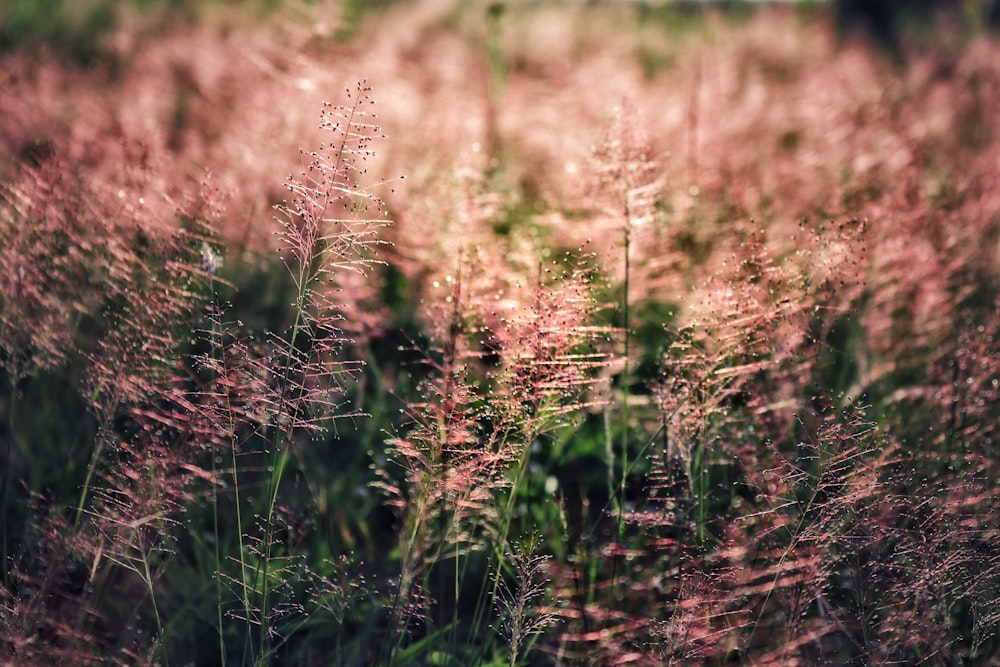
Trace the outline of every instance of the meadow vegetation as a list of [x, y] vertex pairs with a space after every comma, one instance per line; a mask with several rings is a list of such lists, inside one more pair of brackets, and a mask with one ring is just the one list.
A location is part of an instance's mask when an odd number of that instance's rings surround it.
[[0, 12], [0, 524], [0, 664], [18, 665], [998, 665], [1000, 617], [1000, 47], [994, 35], [955, 16], [933, 29], [902, 32], [892, 54], [834, 28], [830, 7], [695, 8], [647, 3], [488, 3], [412, 2], [127, 3], [14, 3]]

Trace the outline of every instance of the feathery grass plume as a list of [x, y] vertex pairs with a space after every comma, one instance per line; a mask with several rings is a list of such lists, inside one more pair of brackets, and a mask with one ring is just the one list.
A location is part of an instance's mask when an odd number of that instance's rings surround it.
[[[624, 615], [647, 628], [657, 628], [659, 648], [642, 644], [632, 626], [604, 610], [591, 610], [591, 621], [610, 623], [601, 639], [591, 631], [566, 633], [576, 641], [597, 641], [601, 651], [630, 653], [652, 661], [738, 656], [744, 635], [752, 625], [753, 607], [744, 586], [742, 598], [730, 594], [741, 586], [739, 577], [760, 565], [762, 578], [775, 577], [774, 564], [729, 551], [725, 545], [754, 541], [732, 533], [744, 513], [770, 515], [773, 508], [747, 505], [748, 483], [775, 454], [769, 453], [767, 442], [785, 443], [795, 410], [808, 408], [810, 381], [816, 361], [815, 344], [809, 339], [811, 320], [828, 308], [845, 309], [840, 301], [823, 293], [835, 279], [815, 274], [812, 264], [797, 253], [777, 258], [753, 225], [726, 256], [719, 271], [699, 285], [664, 360], [662, 380], [653, 390], [658, 413], [649, 442], [651, 469], [640, 504], [625, 516], [628, 525], [640, 531], [629, 538], [632, 550], [625, 550], [639, 576], [623, 572], [625, 594], [634, 611]], [[823, 559], [798, 548], [778, 565], [800, 574], [779, 579], [821, 586], [830, 575], [819, 566]], [[809, 588], [782, 590], [781, 604], [808, 606]], [[644, 599], [665, 600], [666, 615], [652, 608], [644, 617]], [[817, 241], [809, 253], [824, 247]], [[751, 535], [760, 527], [755, 518]]]
[[[37, 369], [51, 368], [75, 354], [92, 352], [96, 340], [116, 324], [112, 321], [138, 290], [151, 289], [161, 270], [171, 270], [154, 257], [162, 244], [173, 245], [173, 252], [182, 252], [183, 241], [166, 240], [176, 231], [176, 217], [185, 213], [166, 197], [156, 178], [165, 165], [156, 148], [134, 137], [110, 137], [105, 133], [84, 141], [81, 147], [72, 142], [51, 145], [39, 159], [21, 161], [0, 194], [3, 249], [0, 261], [12, 279], [3, 285], [4, 308], [0, 320], [0, 358], [8, 371], [21, 378]], [[129, 165], [111, 175], [104, 172], [105, 161]], [[179, 257], [165, 257], [162, 262], [180, 262]], [[82, 151], [87, 159], [74, 163]], [[202, 199], [215, 196], [205, 192]], [[148, 258], [155, 266], [145, 265]]]
[[[76, 510], [78, 521], [87, 504], [91, 481], [100, 468], [107, 446], [113, 449], [130, 438], [146, 438], [138, 450], [140, 459], [159, 446], [158, 457], [168, 469], [181, 464], [197, 467], [211, 441], [211, 430], [196, 419], [195, 405], [187, 395], [183, 353], [189, 342], [189, 332], [196, 327], [214, 280], [216, 266], [206, 266], [206, 252], [210, 258], [216, 254], [214, 228], [220, 214], [221, 196], [207, 176], [198, 195], [175, 210], [181, 224], [173, 229], [164, 221], [135, 228], [134, 256], [116, 258], [133, 265], [122, 270], [129, 275], [130, 284], [123, 286], [117, 310], [105, 313], [107, 330], [87, 356], [90, 366], [83, 388], [100, 428]], [[138, 462], [127, 451], [122, 461]]]
[[[183, 531], [185, 508], [195, 501], [204, 485], [215, 486], [218, 477], [203, 466], [216, 436], [215, 430], [200, 417], [195, 402], [191, 400], [189, 380], [181, 364], [181, 346], [187, 344], [183, 334], [195, 327], [195, 306], [201, 269], [199, 250], [206, 240], [180, 233], [175, 247], [172, 240], [154, 258], [147, 259], [148, 268], [163, 260], [163, 275], [152, 279], [149, 293], [136, 286], [144, 307], [126, 307], [120, 324], [104, 338], [95, 355], [95, 376], [91, 380], [93, 405], [101, 420], [91, 464], [77, 506], [76, 520], [82, 541], [91, 543], [82, 555], [90, 560], [90, 578], [96, 590], [107, 590], [113, 582], [130, 572], [142, 586], [152, 611], [149, 621], [136, 623], [135, 633], [151, 637], [151, 645], [136, 644], [136, 652], [168, 661], [165, 645], [167, 625], [158, 596], [158, 580], [173, 557], [178, 534]], [[125, 373], [128, 379], [118, 383], [118, 373]]]
[[[3, 422], [5, 427], [0, 505], [0, 567], [3, 586], [14, 585], [14, 557], [20, 543], [17, 526], [33, 512], [20, 492], [21, 482], [31, 475], [37, 475], [38, 458], [18, 421], [26, 416], [18, 402], [27, 379], [41, 372], [63, 366], [73, 355], [76, 345], [74, 321], [80, 315], [76, 308], [86, 309], [94, 303], [86, 288], [87, 267], [78, 257], [87, 229], [85, 188], [66, 162], [52, 158], [37, 164], [16, 164], [0, 186], [0, 269], [5, 277], [0, 286], [0, 363], [5, 373]], [[22, 610], [10, 610], [13, 615], [21, 614]]]
[[548, 582], [545, 578], [546, 563], [550, 558], [536, 552], [537, 544], [535, 539], [530, 538], [527, 543], [516, 543], [507, 557], [506, 564], [512, 571], [513, 582], [509, 583], [506, 578], [502, 578], [494, 603], [500, 618], [499, 627], [510, 648], [508, 664], [513, 667], [519, 663], [519, 658], [533, 639], [556, 621], [556, 616], [544, 608], [549, 591]]
[[[605, 414], [608, 436], [607, 449], [609, 486], [614, 486], [614, 468], [616, 464], [623, 472], [618, 482], [617, 497], [618, 517], [622, 516], [625, 500], [626, 481], [624, 472], [629, 469], [629, 430], [631, 426], [629, 403], [632, 386], [631, 367], [632, 361], [630, 308], [632, 303], [634, 242], [639, 231], [654, 221], [656, 204], [665, 186], [640, 114], [632, 105], [624, 103], [615, 109], [601, 141], [595, 149], [592, 159], [597, 181], [594, 188], [595, 197], [606, 233], [619, 229], [623, 239], [621, 270], [622, 290], [619, 322], [623, 346], [622, 355], [623, 363], [618, 400], [621, 404], [620, 438], [620, 460], [616, 460], [611, 439], [610, 414]], [[622, 527], [619, 521], [619, 534]]]
[[67, 147], [55, 147], [35, 164], [29, 161], [18, 163], [13, 174], [0, 188], [0, 266], [11, 279], [4, 281], [0, 314], [0, 361], [13, 381], [60, 365], [94, 343], [81, 335], [81, 324], [88, 319], [100, 320], [105, 309], [115, 310], [132, 286], [134, 272], [142, 272], [142, 263], [137, 254], [144, 224], [138, 220], [141, 204], [122, 201], [128, 198], [143, 199], [141, 186], [133, 191], [127, 177], [115, 183], [91, 182], [91, 170], [76, 167], [65, 154]]
[[[1000, 584], [1000, 555], [996, 547], [997, 534], [998, 462], [985, 444], [991, 441], [974, 440], [964, 451], [954, 449], [947, 413], [938, 415], [935, 429], [945, 433], [914, 442], [901, 441], [895, 461], [881, 478], [882, 500], [873, 519], [872, 544], [860, 551], [852, 582], [856, 591], [855, 634], [874, 658], [882, 662], [927, 660], [980, 662], [997, 647], [995, 624], [998, 613], [996, 593]], [[953, 630], [960, 625], [965, 633]], [[899, 429], [905, 434], [906, 423]]]
[[592, 161], [596, 179], [591, 195], [600, 209], [606, 230], [621, 230], [624, 235], [627, 250], [632, 250], [630, 243], [635, 229], [654, 222], [656, 205], [665, 185], [652, 143], [645, 129], [644, 119], [636, 107], [627, 100], [613, 110], [600, 141], [593, 150]]
[[[917, 471], [900, 466], [898, 472], [884, 481], [886, 486], [903, 490], [903, 495], [887, 494], [876, 523], [878, 540], [862, 553], [864, 567], [856, 571], [859, 606], [857, 636], [876, 662], [931, 660], [945, 664], [964, 659], [982, 661], [996, 645], [995, 628], [987, 624], [997, 618], [996, 593], [1000, 584], [1000, 560], [996, 548], [996, 463], [977, 463], [971, 471], [938, 480], [926, 480], [917, 486], [911, 476]], [[956, 633], [953, 628], [958, 625], [969, 629], [969, 634]]]
[[[519, 487], [527, 470], [530, 448], [546, 434], [565, 425], [595, 400], [590, 388], [599, 380], [597, 370], [609, 362], [601, 346], [609, 331], [589, 324], [597, 304], [591, 295], [591, 272], [583, 263], [565, 274], [541, 272], [536, 286], [525, 296], [466, 286], [465, 274], [489, 276], [468, 267], [447, 282], [451, 294], [439, 302], [434, 316], [435, 334], [418, 389], [423, 399], [406, 407], [409, 422], [388, 442], [391, 460], [402, 469], [402, 479], [397, 482], [391, 470], [384, 470], [379, 485], [399, 514], [402, 533], [400, 603], [405, 604], [410, 586], [423, 581], [435, 563], [452, 558], [457, 572], [462, 558], [472, 551], [483, 551], [504, 563]], [[486, 607], [480, 604], [471, 625], [473, 634], [481, 631]], [[500, 579], [480, 595], [495, 596]]]
[[[499, 364], [488, 385], [489, 396], [494, 399], [493, 413], [496, 425], [514, 445], [510, 462], [511, 487], [495, 500], [499, 514], [497, 534], [493, 537], [496, 568], [504, 567], [510, 540], [534, 530], [558, 544], [565, 545], [570, 538], [567, 530], [560, 536], [556, 527], [536, 523], [553, 514], [532, 507], [534, 503], [548, 504], [551, 490], [532, 489], [530, 482], [534, 456], [544, 459], [550, 455], [542, 450], [550, 442], [561, 437], [590, 414], [602, 412], [610, 399], [607, 381], [616, 362], [609, 343], [617, 332], [611, 327], [595, 325], [596, 314], [602, 305], [595, 298], [596, 271], [592, 267], [594, 256], [582, 252], [576, 259], [568, 258], [569, 267], [558, 271], [540, 267], [533, 295], [513, 301], [530, 304], [512, 312], [491, 313], [488, 344], [499, 356]], [[490, 595], [496, 598], [498, 581], [495, 577]]]
[[43, 517], [33, 526], [31, 541], [34, 548], [20, 553], [12, 570], [11, 582], [0, 588], [0, 658], [7, 664], [24, 664], [29, 665], [62, 664], [98, 665], [119, 663], [109, 656], [99, 642], [94, 626], [101, 621], [91, 602], [81, 590], [86, 588], [87, 563], [73, 555], [79, 551], [69, 543], [75, 533], [72, 526], [60, 516], [52, 513], [43, 515], [40, 507], [38, 514]]
[[539, 266], [535, 286], [520, 298], [509, 292], [507, 299], [495, 296], [496, 306], [505, 303], [524, 303], [515, 309], [492, 309], [485, 318], [488, 334], [487, 345], [498, 356], [498, 369], [492, 375], [489, 387], [498, 403], [499, 414], [505, 415], [510, 427], [520, 424], [522, 432], [539, 436], [566, 424], [563, 417], [603, 407], [603, 380], [599, 372], [611, 363], [607, 349], [607, 340], [616, 333], [612, 327], [594, 325], [594, 315], [601, 306], [594, 297], [596, 271], [592, 268], [593, 256], [582, 249], [578, 257], [567, 256], [568, 268]]
[[80, 284], [76, 274], [82, 267], [59, 255], [59, 244], [75, 244], [81, 231], [76, 229], [78, 217], [72, 213], [85, 209], [78, 184], [71, 183], [67, 168], [60, 163], [50, 161], [38, 167], [22, 165], [16, 178], [4, 182], [0, 196], [0, 267], [7, 278], [3, 283], [0, 313], [0, 360], [13, 384], [41, 369], [59, 365], [73, 348], [72, 324], [67, 320]]
[[[10, 292], [4, 291], [4, 356], [15, 387], [6, 408], [14, 411], [20, 390], [16, 381], [57, 368], [81, 390], [83, 402], [96, 419], [96, 432], [79, 435], [92, 446], [89, 466], [70, 457], [62, 473], [79, 484], [77, 501], [51, 496], [38, 511], [55, 513], [50, 521], [39, 515], [35, 520], [48, 527], [61, 520], [61, 505], [75, 503], [74, 520], [57, 539], [47, 528], [37, 535], [38, 548], [51, 552], [51, 560], [17, 576], [23, 581], [40, 581], [41, 597], [11, 612], [23, 618], [51, 613], [66, 638], [87, 637], [116, 661], [118, 649], [144, 653], [149, 647], [139, 632], [158, 640], [163, 628], [160, 618], [117, 627], [109, 584], [121, 569], [138, 575], [145, 595], [151, 594], [191, 481], [199, 477], [198, 460], [204, 450], [190, 445], [189, 409], [175, 379], [181, 351], [199, 308], [200, 280], [196, 249], [211, 239], [207, 190], [184, 209], [165, 199], [149, 200], [155, 151], [127, 139], [112, 143], [108, 156], [94, 145], [94, 164], [73, 165], [57, 153], [46, 157], [39, 166], [22, 165], [17, 183], [5, 191], [2, 235], [21, 256], [5, 255], [3, 260], [16, 278]], [[98, 171], [101, 159], [121, 158], [131, 166], [111, 182]], [[5, 515], [17, 459], [8, 451], [4, 493]], [[58, 609], [72, 590], [78, 611], [68, 619]], [[58, 589], [74, 571], [77, 584]], [[20, 458], [31, 464], [33, 455], [19, 448]], [[12, 325], [21, 332], [12, 338], [7, 332]], [[62, 641], [52, 636], [54, 651]], [[19, 442], [12, 432], [8, 445]], [[4, 555], [5, 584], [8, 560]]]
[[[0, 366], [11, 381], [0, 387], [1, 524], [0, 664], [368, 663], [376, 660], [404, 544], [363, 463], [382, 456], [381, 429], [445, 459], [426, 478], [449, 494], [435, 509], [463, 515], [426, 526], [411, 593], [397, 609], [403, 626], [381, 657], [394, 663], [725, 664], [993, 664], [1000, 653], [997, 562], [997, 322], [1000, 42], [988, 35], [937, 34], [944, 46], [910, 54], [910, 68], [891, 70], [860, 48], [837, 49], [824, 16], [771, 7], [734, 18], [722, 11], [679, 25], [675, 9], [623, 3], [509, 3], [504, 15], [509, 84], [484, 125], [481, 77], [467, 76], [485, 64], [481, 5], [438, 3], [394, 3], [392, 21], [359, 26], [359, 42], [332, 44], [316, 10], [281, 12], [250, 27], [238, 15], [172, 24], [161, 11], [134, 11], [108, 37], [115, 56], [86, 71], [41, 52], [0, 54]], [[258, 214], [283, 196], [271, 173], [309, 121], [309, 105], [283, 104], [331, 87], [340, 73], [374, 68], [395, 80], [384, 121], [402, 128], [388, 156], [416, 175], [414, 187], [391, 202], [401, 218], [397, 262], [382, 282], [341, 270], [337, 295], [319, 288], [349, 318], [314, 327], [343, 345], [336, 359], [367, 358], [374, 368], [353, 410], [376, 413], [357, 431], [319, 416], [351, 396], [310, 372], [309, 326], [286, 328], [295, 281], [260, 255], [272, 228]], [[218, 303], [193, 325], [182, 304], [185, 280], [219, 282], [212, 249], [187, 236], [185, 279], [154, 257], [176, 242], [173, 205], [200, 163], [240, 189], [223, 231], [228, 256], [257, 266], [232, 300], [253, 303], [248, 311]], [[624, 90], [636, 108], [657, 110], [632, 124], [657, 158], [649, 216], [628, 220], [623, 171], [601, 184], [581, 176], [581, 155]], [[611, 286], [597, 320], [618, 329], [554, 363], [575, 309], [538, 266], [539, 252], [575, 247], [589, 237]], [[510, 651], [497, 631], [505, 584], [516, 581], [512, 544], [537, 530], [543, 554], [560, 625]], [[463, 245], [460, 373], [445, 381], [438, 370], [452, 321], [450, 272]], [[400, 374], [413, 357], [397, 341], [421, 338], [437, 319], [423, 397]], [[439, 453], [417, 435], [453, 420], [453, 439]], [[607, 411], [608, 437], [591, 405], [606, 383], [618, 409]], [[363, 358], [352, 349], [369, 324], [389, 326]], [[388, 478], [416, 514], [406, 469], [388, 467]], [[574, 367], [594, 350], [618, 351], [612, 364]], [[391, 426], [397, 399], [408, 406], [414, 423]], [[347, 436], [337, 449], [320, 434], [333, 423]], [[339, 550], [351, 550], [365, 575], [336, 561]], [[747, 240], [747, 219], [756, 219], [761, 254]], [[424, 300], [442, 304], [432, 319], [415, 315]], [[462, 164], [483, 178], [441, 178]], [[322, 400], [298, 404], [296, 396], [322, 388]], [[169, 338], [204, 358], [177, 357]], [[480, 498], [462, 488], [481, 480], [490, 488]]]
[[894, 460], [894, 450], [886, 448], [870, 422], [857, 411], [852, 414], [829, 413], [817, 424], [801, 423], [803, 440], [794, 452], [751, 452], [757, 445], [749, 445], [739, 458], [744, 477], [738, 484], [756, 492], [740, 494], [722, 514], [711, 549], [689, 549], [698, 542], [676, 530], [670, 539], [671, 555], [678, 554], [662, 572], [659, 593], [667, 599], [667, 616], [654, 626], [654, 655], [665, 662], [749, 660], [754, 664], [814, 664], [824, 656], [839, 655], [846, 661], [865, 652], [857, 650], [844, 589], [856, 566], [856, 557], [876, 541], [874, 530], [880, 510], [882, 477]]
[[818, 423], [801, 422], [802, 436], [793, 456], [775, 452], [774, 468], [748, 471], [746, 483], [757, 491], [758, 509], [734, 519], [740, 534], [723, 550], [724, 558], [734, 557], [739, 581], [733, 588], [734, 595], [753, 615], [740, 641], [745, 651], [773, 650], [778, 657], [774, 660], [808, 662], [829, 651], [842, 651], [849, 641], [838, 618], [841, 612], [839, 585], [850, 576], [854, 555], [871, 544], [870, 525], [881, 498], [880, 477], [894, 458], [893, 448], [886, 448], [874, 426], [858, 408], [850, 412], [818, 415]]
[[[335, 561], [324, 561], [321, 568], [307, 569], [304, 578], [307, 583], [304, 599], [304, 611], [301, 615], [302, 623], [328, 628], [328, 634], [321, 640], [328, 660], [339, 663], [346, 662], [348, 641], [358, 639], [345, 630], [345, 622], [350, 614], [361, 607], [364, 600], [371, 595], [372, 589], [361, 571], [360, 564], [355, 562], [355, 556], [344, 555]], [[328, 650], [332, 643], [333, 651]]]
[[[616, 258], [611, 260], [621, 272], [621, 299], [614, 321], [620, 328], [622, 344], [621, 371], [614, 397], [620, 411], [616, 422], [611, 413], [613, 402], [606, 404], [604, 412], [605, 452], [609, 498], [613, 498], [617, 531], [608, 596], [613, 598], [619, 558], [624, 551], [625, 521], [629, 472], [633, 467], [630, 454], [633, 425], [630, 403], [633, 386], [633, 365], [631, 305], [634, 287], [633, 264], [634, 244], [641, 229], [654, 221], [656, 205], [665, 184], [639, 112], [630, 104], [625, 102], [616, 108], [592, 157], [593, 168], [596, 173], [596, 183], [591, 194], [596, 200], [605, 234], [612, 235], [614, 230], [622, 234], [623, 244], [620, 266]], [[617, 454], [613, 440], [616, 435], [620, 438]]]
[[[462, 279], [460, 275], [449, 280], [451, 293], [443, 302], [440, 310], [448, 309], [434, 319], [438, 329], [434, 342], [436, 347], [427, 354], [423, 379], [416, 385], [422, 399], [405, 408], [407, 419], [402, 432], [387, 441], [391, 460], [403, 470], [402, 483], [397, 483], [389, 470], [382, 470], [382, 480], [375, 485], [385, 492], [400, 518], [401, 536], [400, 577], [391, 613], [390, 632], [396, 632], [409, 624], [402, 611], [411, 608], [411, 595], [433, 564], [454, 549], [456, 558], [465, 549], [476, 545], [474, 540], [482, 534], [477, 525], [491, 508], [492, 488], [504, 483], [503, 475], [509, 455], [498, 442], [498, 433], [481, 427], [486, 406], [475, 386], [474, 370], [470, 367], [478, 353], [469, 349], [468, 328], [472, 327], [469, 297], [462, 289]], [[402, 636], [394, 635], [392, 642], [401, 642]]]
[[885, 399], [892, 416], [909, 414], [911, 420], [905, 433], [916, 435], [927, 429], [933, 429], [932, 442], [937, 449], [953, 456], [978, 455], [980, 445], [993, 439], [998, 428], [1000, 389], [1000, 355], [995, 342], [1000, 334], [1000, 297], [994, 297], [992, 304], [983, 304], [977, 308], [963, 307], [952, 326], [953, 332], [952, 344], [938, 346], [932, 351], [923, 385], [899, 390]]
[[700, 286], [689, 306], [686, 324], [678, 331], [663, 361], [663, 379], [655, 391], [666, 450], [660, 453], [659, 469], [666, 474], [677, 461], [682, 464], [684, 477], [690, 485], [699, 539], [705, 540], [710, 468], [724, 452], [722, 434], [728, 420], [756, 422], [753, 409], [765, 413], [789, 409], [773, 395], [793, 387], [792, 400], [799, 400], [801, 386], [796, 387], [796, 377], [807, 377], [812, 354], [808, 348], [802, 348], [803, 312], [808, 312], [810, 302], [797, 269], [775, 262], [754, 228], [723, 263], [723, 269]]
[[[228, 322], [218, 305], [203, 336], [208, 350], [198, 357], [198, 369], [204, 383], [199, 405], [207, 420], [217, 428], [218, 455], [228, 464], [213, 471], [233, 488], [238, 549], [232, 560], [237, 572], [227, 572], [226, 554], [216, 552], [217, 567], [235, 590], [237, 600], [230, 614], [243, 624], [243, 658], [266, 664], [287, 638], [279, 637], [279, 627], [296, 627], [286, 619], [293, 608], [281, 601], [299, 572], [279, 536], [279, 512], [283, 477], [298, 459], [300, 439], [324, 435], [336, 419], [358, 415], [345, 410], [347, 380], [360, 371], [360, 362], [343, 359], [346, 339], [340, 329], [348, 299], [342, 293], [345, 273], [365, 274], [374, 261], [380, 230], [388, 224], [382, 202], [362, 184], [379, 130], [372, 113], [371, 89], [362, 83], [347, 92], [350, 103], [345, 106], [323, 105], [320, 128], [333, 136], [316, 151], [302, 153], [307, 161], [299, 177], [289, 177], [286, 187], [292, 198], [276, 206], [281, 258], [290, 275], [294, 289], [290, 324], [283, 332], [270, 332], [260, 341], [240, 331], [240, 322]], [[219, 591], [219, 609], [226, 607]]]
[[[947, 473], [931, 473], [942, 481], [928, 485], [927, 471], [944, 469], [936, 451], [914, 467], [906, 466], [905, 448], [878, 435], [856, 415], [828, 413], [817, 427], [798, 421], [808, 439], [798, 444], [794, 459], [775, 448], [777, 467], [756, 468], [766, 460], [750, 446], [739, 450], [741, 484], [757, 489], [756, 497], [735, 498], [748, 509], [730, 519], [728, 530], [738, 529], [717, 555], [735, 560], [712, 576], [718, 591], [734, 591], [734, 597], [712, 598], [705, 609], [727, 610], [718, 627], [734, 638], [737, 654], [745, 654], [757, 664], [810, 664], [826, 655], [854, 656], [858, 660], [953, 658], [980, 652], [989, 635], [978, 621], [967, 625], [975, 629], [976, 639], [957, 638], [943, 628], [956, 614], [970, 614], [977, 619], [995, 618], [995, 608], [982, 603], [995, 587], [997, 558], [986, 548], [963, 549], [962, 544], [982, 545], [996, 530], [989, 516], [990, 476], [985, 471], [996, 464], [989, 458], [966, 458], [966, 465], [951, 463]], [[726, 411], [740, 420], [741, 410], [752, 409], [742, 431], [772, 410], [765, 394], [762, 402], [751, 395], [736, 403], [725, 402]], [[917, 532], [935, 546], [917, 557], [902, 554]], [[939, 517], [949, 512], [940, 503], [971, 510], [960, 520], [927, 521], [916, 517]], [[961, 407], [940, 415], [942, 433], [954, 435]], [[674, 507], [681, 498], [663, 471], [664, 508]], [[988, 375], [994, 367], [988, 354], [969, 350], [962, 358], [975, 360]], [[672, 657], [703, 655], [707, 647], [676, 647]], [[826, 281], [819, 303], [827, 303], [831, 283]], [[761, 433], [773, 433], [779, 448], [782, 437], [764, 425]], [[915, 595], [917, 589], [937, 591], [932, 596]], [[775, 366], [764, 367], [766, 377], [774, 377]], [[970, 368], [956, 360], [946, 368]], [[923, 643], [922, 637], [937, 637], [941, 642]], [[655, 516], [639, 515], [649, 524], [655, 524]], [[949, 442], [949, 435], [937, 436], [937, 444]], [[924, 475], [922, 484], [911, 479], [914, 474]], [[928, 553], [941, 555], [925, 565]], [[928, 607], [921, 600], [933, 600], [939, 607]], [[972, 380], [966, 386], [992, 386]], [[927, 507], [914, 516], [912, 507]], [[669, 520], [682, 530], [684, 522]], [[897, 569], [897, 556], [906, 566]], [[984, 414], [987, 425], [995, 420]]]
[[304, 155], [308, 161], [298, 180], [290, 177], [286, 186], [293, 199], [276, 207], [282, 258], [296, 287], [293, 322], [284, 336], [272, 336], [271, 341], [281, 363], [276, 409], [289, 420], [288, 429], [315, 429], [321, 420], [338, 412], [344, 391], [338, 380], [354, 373], [360, 363], [338, 359], [345, 343], [340, 324], [344, 318], [344, 301], [339, 294], [345, 273], [365, 274], [375, 259], [375, 248], [382, 243], [379, 231], [389, 224], [383, 202], [360, 183], [367, 176], [367, 161], [375, 156], [371, 143], [382, 135], [370, 107], [374, 102], [370, 88], [360, 82], [354, 91], [346, 91], [351, 103], [345, 106], [324, 105], [320, 128], [333, 134], [333, 140]]

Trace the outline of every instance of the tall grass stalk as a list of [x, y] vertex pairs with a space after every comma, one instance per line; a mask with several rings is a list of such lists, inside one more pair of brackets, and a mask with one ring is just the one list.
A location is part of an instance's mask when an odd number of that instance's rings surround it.
[[625, 551], [625, 518], [627, 511], [627, 492], [631, 427], [630, 401], [631, 395], [631, 306], [633, 237], [639, 226], [652, 222], [655, 202], [662, 185], [649, 141], [643, 130], [640, 114], [628, 104], [616, 109], [605, 130], [605, 136], [593, 155], [598, 179], [598, 191], [602, 196], [602, 213], [608, 217], [608, 224], [623, 235], [621, 322], [622, 350], [620, 432], [620, 440], [617, 456], [611, 439], [613, 430], [608, 422], [610, 415], [605, 411], [605, 424], [609, 493], [614, 500], [614, 513], [616, 548], [612, 562], [609, 601], [614, 600], [620, 555]]
[[624, 237], [624, 266], [622, 312], [623, 361], [622, 380], [622, 398], [621, 437], [621, 479], [618, 491], [617, 522], [617, 537], [620, 543], [624, 540], [624, 523], [627, 477], [626, 472], [629, 467], [629, 438], [630, 420], [629, 403], [631, 387], [630, 366], [631, 353], [630, 346], [630, 299], [631, 257], [631, 208], [626, 202]]
[[268, 654], [272, 577], [281, 573], [272, 569], [275, 544], [274, 519], [281, 486], [289, 464], [296, 432], [312, 434], [323, 431], [327, 420], [339, 417], [337, 396], [342, 393], [342, 376], [353, 374], [356, 364], [338, 359], [345, 340], [337, 323], [342, 319], [341, 308], [330, 291], [342, 283], [341, 272], [364, 272], [373, 258], [374, 246], [379, 243], [378, 230], [386, 224], [381, 202], [358, 183], [366, 173], [365, 164], [374, 154], [369, 144], [380, 132], [368, 107], [373, 103], [369, 88], [363, 82], [347, 92], [351, 104], [341, 107], [325, 106], [322, 128], [333, 133], [333, 141], [308, 155], [309, 162], [300, 182], [290, 179], [288, 186], [294, 200], [277, 206], [284, 252], [283, 258], [295, 284], [294, 317], [287, 339], [275, 339], [278, 386], [273, 397], [273, 414], [261, 519], [263, 526], [261, 553], [254, 575], [255, 587], [259, 587], [260, 625], [257, 651], [261, 659]]
[[[210, 470], [212, 479], [211, 490], [213, 549], [213, 574], [215, 598], [216, 630], [220, 664], [228, 664], [224, 627], [224, 606], [221, 574], [223, 570], [222, 543], [223, 538], [220, 527], [219, 459], [221, 454], [214, 449], [208, 452], [211, 459]], [[208, 288], [211, 301], [211, 327], [209, 334], [214, 341], [221, 341], [221, 307], [215, 279], [216, 273], [221, 266], [221, 257], [207, 244], [202, 246], [202, 265], [208, 276]], [[224, 410], [229, 417], [229, 421], [227, 433], [230, 434], [229, 452], [235, 452], [235, 444], [231, 441], [236, 429], [233, 419], [233, 406], [228, 403], [230, 394], [226, 393], [227, 404]], [[242, 523], [237, 513], [237, 531], [242, 537]], [[211, 345], [212, 355], [221, 348], [221, 344]], [[236, 470], [233, 466], [232, 471], [235, 487], [237, 483]], [[241, 542], [240, 547], [241, 555], [243, 550]]]

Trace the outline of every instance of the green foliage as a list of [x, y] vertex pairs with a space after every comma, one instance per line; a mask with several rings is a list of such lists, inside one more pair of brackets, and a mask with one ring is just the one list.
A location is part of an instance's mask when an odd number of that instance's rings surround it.
[[117, 3], [113, 0], [95, 0], [83, 2], [66, 2], [62, 0], [10, 0], [0, 11], [0, 53], [24, 46], [34, 46], [45, 44], [62, 50], [78, 63], [88, 64], [102, 55], [102, 37], [115, 26]]
[[[336, 36], [338, 40], [346, 42], [357, 36], [366, 18], [373, 14], [377, 14], [393, 4], [399, 0], [344, 0], [340, 3], [341, 21]], [[282, 2], [285, 0], [273, 0], [272, 1]]]

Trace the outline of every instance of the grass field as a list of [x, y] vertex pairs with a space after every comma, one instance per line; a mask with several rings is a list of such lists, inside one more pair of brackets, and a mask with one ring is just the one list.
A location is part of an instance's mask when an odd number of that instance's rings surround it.
[[12, 2], [0, 10], [0, 467], [0, 665], [1000, 665], [1000, 124], [1000, 42], [979, 21], [976, 2], [926, 21], [902, 19], [890, 45], [836, 27], [831, 5], [519, 2], [58, 2]]

